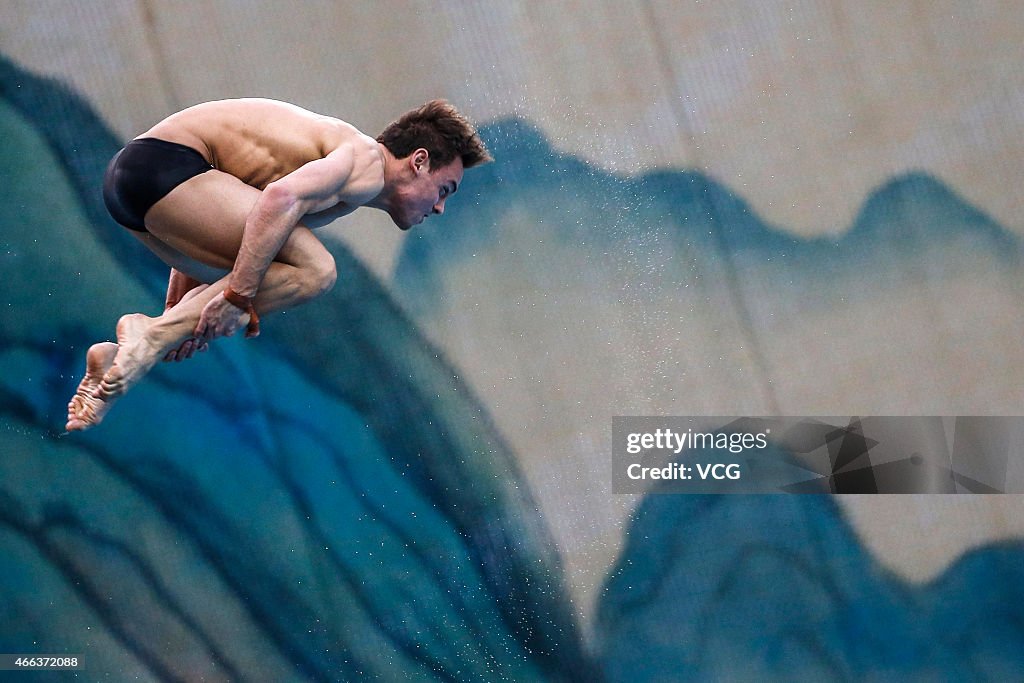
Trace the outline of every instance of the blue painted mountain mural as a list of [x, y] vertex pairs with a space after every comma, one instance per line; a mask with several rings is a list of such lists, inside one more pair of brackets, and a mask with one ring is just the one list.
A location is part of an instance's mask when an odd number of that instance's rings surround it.
[[[844, 234], [806, 239], [764, 222], [741, 197], [705, 174], [663, 170], [634, 177], [616, 176], [556, 150], [539, 131], [520, 119], [493, 124], [483, 132], [498, 161], [469, 175], [441, 224], [425, 226], [406, 241], [393, 279], [397, 297], [479, 390], [523, 458], [549, 474], [532, 480], [546, 509], [557, 508], [566, 486], [581, 489], [591, 468], [606, 474], [613, 414], [796, 414], [1013, 413], [1021, 411], [1021, 241], [932, 175], [911, 172], [876, 188]], [[596, 653], [609, 680], [998, 680], [1020, 678], [1022, 545], [1015, 542], [971, 552], [930, 583], [917, 586], [889, 572], [867, 553], [831, 498], [648, 496], [625, 523], [625, 545], [594, 600]], [[598, 511], [586, 522], [559, 531], [560, 547], [570, 546], [587, 526], [617, 533]], [[526, 409], [505, 397], [518, 391], [545, 407]]]
[[[676, 414], [1015, 414], [1024, 408], [1024, 395], [1017, 371], [1024, 359], [1017, 341], [1024, 332], [1024, 308], [1020, 302], [1022, 241], [930, 174], [905, 173], [873, 191], [845, 233], [806, 239], [764, 221], [740, 196], [711, 177], [697, 172], [660, 171], [629, 177], [614, 175], [560, 152], [529, 123], [515, 119], [494, 124], [483, 131], [499, 162], [473, 171], [441, 224], [426, 225], [405, 242], [394, 276], [395, 293], [417, 322], [455, 358], [491, 404], [509, 390], [504, 378], [529, 368], [521, 381], [540, 388], [566, 363], [577, 368], [573, 393], [595, 399], [576, 419], [607, 409], [609, 415], [672, 407]], [[601, 396], [619, 387], [614, 401], [601, 403]], [[558, 397], [540, 390], [554, 406]], [[569, 400], [557, 409], [574, 410]]]
[[[86, 680], [419, 681], [539, 681], [875, 678], [1015, 679], [1024, 674], [1020, 543], [995, 544], [969, 553], [932, 584], [910, 585], [887, 572], [868, 554], [830, 497], [645, 497], [625, 529], [625, 544], [600, 594], [592, 646], [583, 646], [557, 544], [517, 454], [496, 423], [509, 409], [487, 398], [487, 388], [465, 381], [464, 360], [429, 340], [440, 321], [460, 321], [448, 295], [458, 268], [498, 249], [507, 266], [490, 271], [513, 308], [501, 312], [513, 334], [539, 328], [522, 313], [537, 308], [552, 340], [562, 339], [561, 318], [512, 282], [518, 276], [534, 288], [566, 284], [533, 268], [556, 237], [569, 243], [584, 262], [624, 280], [611, 283], [566, 259], [558, 274], [598, 300], [623, 300], [635, 310], [593, 324], [657, 325], [663, 290], [697, 292], [696, 280], [736, 277], [736, 264], [769, 250], [813, 264], [808, 247], [830, 254], [834, 244], [808, 244], [776, 232], [657, 231], [646, 239], [635, 234], [644, 225], [700, 224], [717, 186], [697, 175], [665, 173], [624, 181], [552, 152], [540, 135], [517, 121], [489, 129], [499, 160], [464, 188], [465, 215], [452, 203], [440, 234], [423, 233], [403, 257], [392, 294], [342, 248], [334, 251], [342, 277], [333, 293], [313, 305], [268, 318], [259, 341], [225, 340], [202, 357], [156, 370], [94, 430], [74, 436], [58, 433], [88, 345], [109, 335], [118, 316], [128, 310], [153, 311], [161, 302], [167, 271], [104, 215], [99, 190], [104, 166], [119, 144], [87, 105], [61, 84], [38, 77], [5, 60], [0, 62], [0, 167], [6, 194], [0, 206], [0, 254], [5, 284], [0, 314], [0, 652], [74, 652], [84, 656]], [[999, 254], [997, 267], [1014, 277], [1016, 242], [963, 203], [962, 248]], [[752, 220], [740, 201], [715, 194], [714, 220]], [[724, 302], [716, 287], [695, 293], [690, 302], [699, 313]], [[911, 178], [903, 188], [923, 187], [953, 197], [930, 179]], [[601, 359], [577, 344], [577, 369]], [[759, 310], [730, 314], [754, 331]], [[670, 188], [656, 201], [643, 194], [658, 183]], [[520, 236], [493, 229], [512, 217]], [[773, 372], [767, 355], [753, 361], [767, 377]], [[608, 220], [584, 221], [584, 211], [600, 211]], [[681, 181], [693, 187], [690, 196], [674, 197]], [[17, 680], [53, 680], [22, 672]], [[656, 210], [666, 223], [648, 223]]]
[[[763, 266], [766, 262], [798, 275], [842, 275], [836, 268], [861, 269], [873, 263], [876, 271], [889, 270], [890, 263], [877, 261], [883, 246], [891, 257], [928, 256], [927, 249], [943, 242], [960, 242], [999, 256], [997, 264], [1018, 267], [1021, 250], [1020, 240], [927, 173], [908, 173], [884, 184], [871, 194], [850, 229], [835, 238], [799, 238], [764, 222], [740, 197], [704, 173], [680, 171], [658, 171], [630, 177], [616, 175], [556, 150], [540, 131], [521, 119], [511, 119], [483, 127], [480, 132], [500, 162], [475, 169], [459, 201], [446, 210], [455, 219], [414, 231], [404, 245], [394, 279], [416, 310], [436, 301], [444, 268], [493, 250], [502, 250], [509, 237], [501, 222], [510, 213], [522, 212], [536, 219], [528, 226], [554, 243], [569, 243], [595, 251], [614, 248], [616, 252], [602, 252], [609, 260], [632, 256], [626, 250], [641, 251], [648, 246], [675, 247], [681, 255], [696, 248], [717, 259], [730, 258], [740, 265]], [[671, 240], [663, 245], [655, 241], [664, 236]]]
[[100, 428], [79, 437], [56, 433], [89, 342], [108, 337], [119, 311], [159, 307], [165, 269], [104, 215], [98, 203], [102, 170], [119, 145], [86, 105], [66, 89], [3, 62], [0, 66], [0, 134], [6, 199], [0, 210], [5, 281], [0, 344], [0, 568], [0, 652], [80, 652], [91, 678], [178, 680], [581, 680], [590, 678], [553, 543], [505, 445], [455, 371], [419, 334], [368, 272], [343, 250], [335, 254], [346, 278], [322, 305], [280, 315], [257, 345], [228, 341], [190, 365], [160, 368]]
[[938, 579], [920, 586], [906, 583], [871, 560], [829, 496], [721, 496], [651, 495], [641, 503], [632, 523], [623, 555], [611, 574], [599, 610], [600, 656], [608, 681], [706, 680], [899, 681], [915, 680], [986, 681], [1020, 680], [1024, 675], [1021, 645], [1024, 641], [1024, 543], [1004, 543], [964, 555]]

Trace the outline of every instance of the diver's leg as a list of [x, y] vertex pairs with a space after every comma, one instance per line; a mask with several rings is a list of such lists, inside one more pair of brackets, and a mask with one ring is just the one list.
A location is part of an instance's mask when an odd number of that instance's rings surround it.
[[[214, 170], [194, 177], [176, 188], [146, 213], [146, 226], [152, 238], [165, 247], [147, 245], [159, 256], [183, 255], [186, 259], [170, 265], [198, 280], [208, 279], [211, 271], [199, 272], [196, 263], [208, 269], [230, 270], [237, 255], [246, 219], [261, 192], [231, 176]], [[117, 354], [93, 395], [94, 400], [76, 402], [80, 408], [68, 419], [67, 430], [84, 429], [99, 423], [114, 401], [141, 379], [161, 357], [192, 335], [205, 305], [228, 285], [226, 276], [155, 318], [136, 313], [124, 316], [117, 322]], [[293, 307], [318, 296], [333, 286], [336, 276], [333, 257], [307, 227], [300, 225], [294, 229], [265, 275], [254, 302], [254, 308], [261, 314]], [[248, 315], [240, 310], [240, 320]]]

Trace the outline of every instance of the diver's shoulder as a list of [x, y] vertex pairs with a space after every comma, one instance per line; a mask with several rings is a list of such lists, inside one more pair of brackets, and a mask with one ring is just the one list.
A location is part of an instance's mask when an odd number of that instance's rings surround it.
[[329, 151], [344, 146], [349, 146], [357, 156], [365, 154], [378, 155], [378, 144], [376, 140], [349, 123], [339, 119], [324, 116], [323, 122], [329, 139], [328, 143]]

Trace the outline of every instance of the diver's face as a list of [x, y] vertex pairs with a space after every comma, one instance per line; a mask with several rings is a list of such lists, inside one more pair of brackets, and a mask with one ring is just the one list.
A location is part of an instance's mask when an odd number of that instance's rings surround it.
[[431, 169], [426, 150], [418, 150], [410, 158], [410, 179], [400, 201], [400, 211], [393, 217], [397, 225], [404, 230], [420, 223], [432, 214], [440, 215], [444, 212], [446, 200], [457, 190], [462, 181], [464, 170], [462, 159], [457, 157], [451, 163], [436, 169]]

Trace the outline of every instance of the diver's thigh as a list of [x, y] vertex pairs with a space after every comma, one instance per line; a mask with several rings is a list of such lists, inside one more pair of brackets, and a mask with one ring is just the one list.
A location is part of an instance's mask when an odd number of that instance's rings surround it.
[[[151, 208], [145, 216], [146, 227], [154, 237], [172, 249], [206, 266], [229, 271], [233, 266], [239, 250], [246, 221], [261, 192], [230, 175], [215, 169], [196, 176], [178, 186]], [[316, 264], [331, 258], [329, 252], [307, 227], [298, 224], [273, 260], [297, 267]]]
[[229, 272], [227, 269], [213, 267], [198, 261], [174, 249], [160, 240], [150, 233], [135, 231], [129, 231], [135, 237], [168, 266], [177, 270], [200, 282], [211, 283], [216, 282]]
[[145, 215], [145, 224], [151, 234], [170, 248], [196, 261], [215, 268], [230, 269], [236, 258], [247, 218], [260, 195], [260, 191], [221, 171], [211, 170], [193, 177], [178, 186], [155, 204]]

